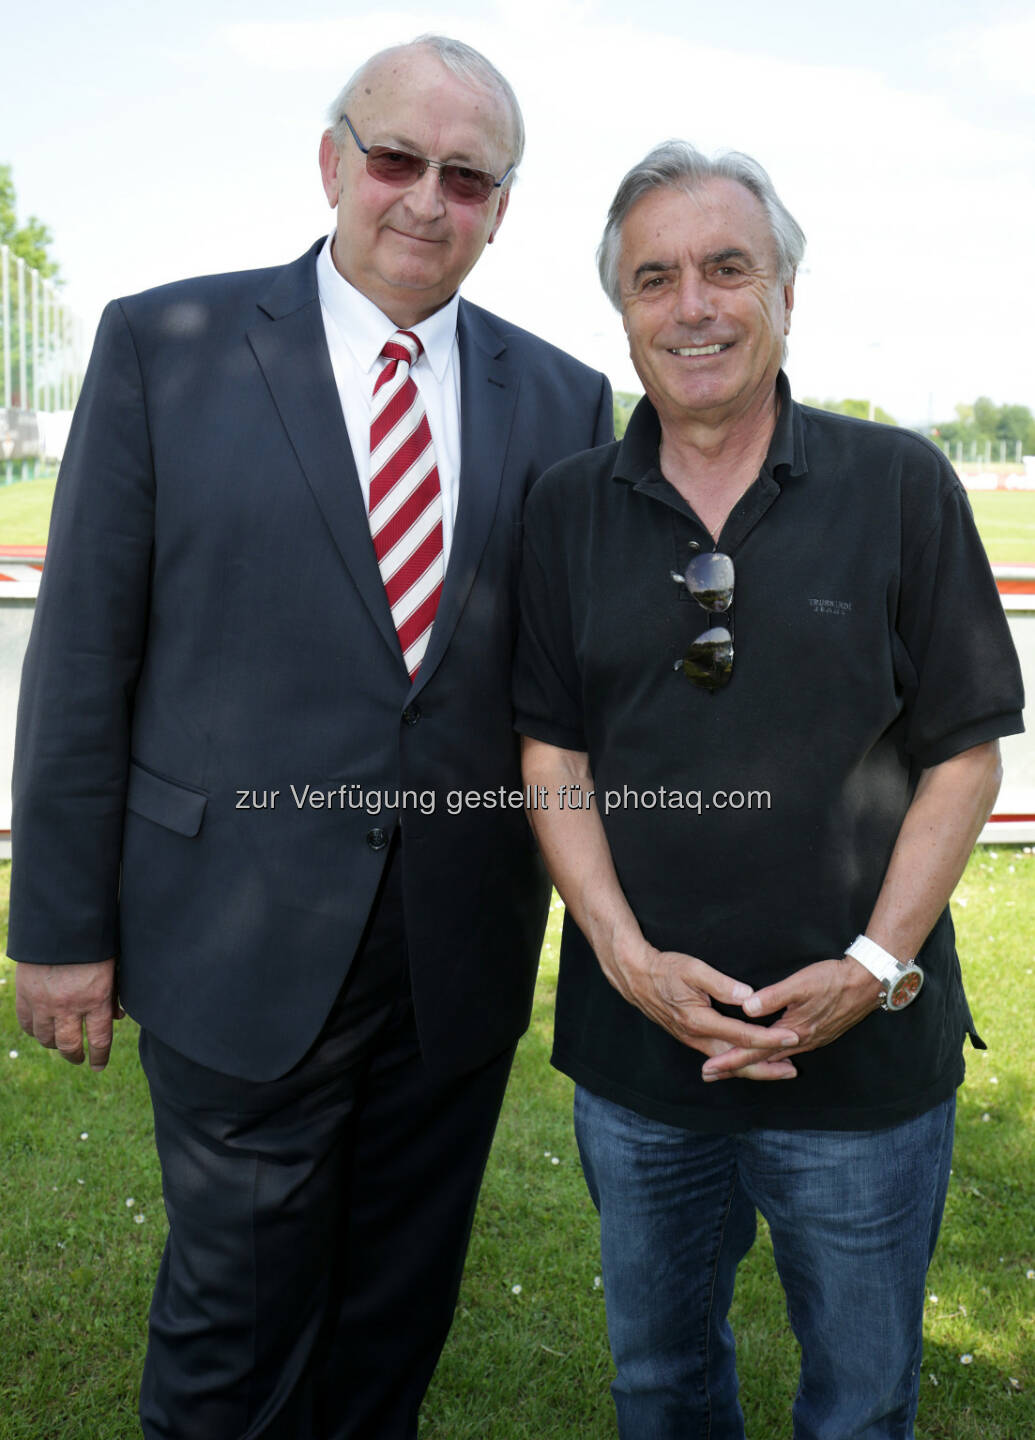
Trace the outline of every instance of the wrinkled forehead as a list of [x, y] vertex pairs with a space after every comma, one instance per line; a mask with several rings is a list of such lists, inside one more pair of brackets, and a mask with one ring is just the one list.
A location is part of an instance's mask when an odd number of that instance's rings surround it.
[[621, 267], [640, 264], [644, 249], [660, 256], [699, 264], [720, 253], [736, 253], [749, 259], [753, 264], [775, 270], [778, 264], [777, 246], [768, 215], [761, 201], [737, 180], [714, 176], [699, 183], [669, 184], [651, 189], [633, 203], [621, 224]]

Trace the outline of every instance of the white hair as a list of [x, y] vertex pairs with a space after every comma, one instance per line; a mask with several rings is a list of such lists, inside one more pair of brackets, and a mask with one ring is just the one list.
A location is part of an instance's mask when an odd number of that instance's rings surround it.
[[598, 270], [603, 288], [616, 309], [621, 309], [618, 272], [621, 244], [621, 228], [629, 212], [639, 199], [654, 190], [667, 187], [692, 192], [715, 178], [736, 181], [757, 198], [766, 214], [776, 251], [780, 281], [791, 283], [805, 251], [805, 234], [777, 195], [768, 173], [755, 159], [739, 151], [724, 152], [710, 159], [686, 141], [670, 140], [656, 147], [625, 175], [612, 202], [597, 256]]

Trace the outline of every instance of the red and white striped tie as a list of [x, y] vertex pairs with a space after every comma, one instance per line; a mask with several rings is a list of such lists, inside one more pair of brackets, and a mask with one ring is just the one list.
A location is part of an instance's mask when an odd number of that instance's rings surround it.
[[374, 547], [408, 673], [413, 680], [424, 657], [442, 589], [444, 570], [441, 490], [427, 414], [409, 370], [423, 350], [417, 335], [399, 330], [380, 352], [388, 361], [375, 382], [372, 401], [369, 518]]

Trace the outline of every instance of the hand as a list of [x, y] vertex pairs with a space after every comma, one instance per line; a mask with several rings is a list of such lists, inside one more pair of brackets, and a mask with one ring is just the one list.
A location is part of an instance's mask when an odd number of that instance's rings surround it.
[[713, 1058], [727, 1054], [747, 1057], [728, 1067], [728, 1073], [755, 1080], [791, 1079], [797, 1072], [784, 1058], [790, 1047], [798, 1047], [800, 1037], [791, 1025], [758, 1026], [718, 1013], [712, 1006], [712, 999], [729, 1004], [746, 1005], [753, 992], [750, 987], [709, 966], [697, 958], [677, 952], [662, 952], [644, 942], [639, 953], [620, 962], [615, 957], [603, 967], [608, 979], [624, 997], [683, 1044]]
[[[744, 1012], [757, 1018], [782, 1011], [779, 1026], [795, 1031], [799, 1038], [798, 1046], [785, 1052], [787, 1056], [804, 1053], [829, 1044], [872, 1012], [880, 1004], [881, 990], [879, 982], [861, 965], [851, 957], [817, 962], [802, 968], [778, 983], [755, 992], [743, 1002]], [[706, 1079], [724, 1079], [767, 1057], [766, 1052], [749, 1046], [714, 1056], [705, 1064], [703, 1072]]]
[[16, 966], [16, 1011], [18, 1022], [25, 1033], [34, 1036], [44, 1047], [58, 1050], [70, 1063], [81, 1064], [84, 1059], [83, 1031], [84, 1025], [91, 1069], [98, 1072], [108, 1064], [113, 1035], [113, 1020], [124, 1016], [115, 994], [115, 960], [87, 964], [43, 965], [20, 963]]

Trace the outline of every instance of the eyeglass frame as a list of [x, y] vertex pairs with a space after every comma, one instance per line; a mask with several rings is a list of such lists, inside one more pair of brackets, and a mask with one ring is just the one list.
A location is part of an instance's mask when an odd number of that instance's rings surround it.
[[[491, 189], [482, 197], [472, 196], [470, 200], [460, 200], [446, 192], [447, 197], [460, 204], [484, 204], [490, 199], [492, 189], [500, 189], [515, 170], [515, 163], [511, 164], [499, 179], [495, 179], [490, 172], [455, 161], [440, 161], [416, 154], [399, 146], [374, 145], [366, 146], [360, 139], [347, 115], [344, 111], [340, 117], [345, 123], [356, 145], [367, 161], [367, 173], [380, 183], [402, 189], [421, 180], [429, 167], [438, 169], [440, 187], [445, 188], [443, 184], [443, 172], [447, 170], [465, 170], [491, 180]], [[377, 150], [390, 152], [405, 156], [422, 166], [413, 180], [397, 186], [369, 170], [369, 155]]]

